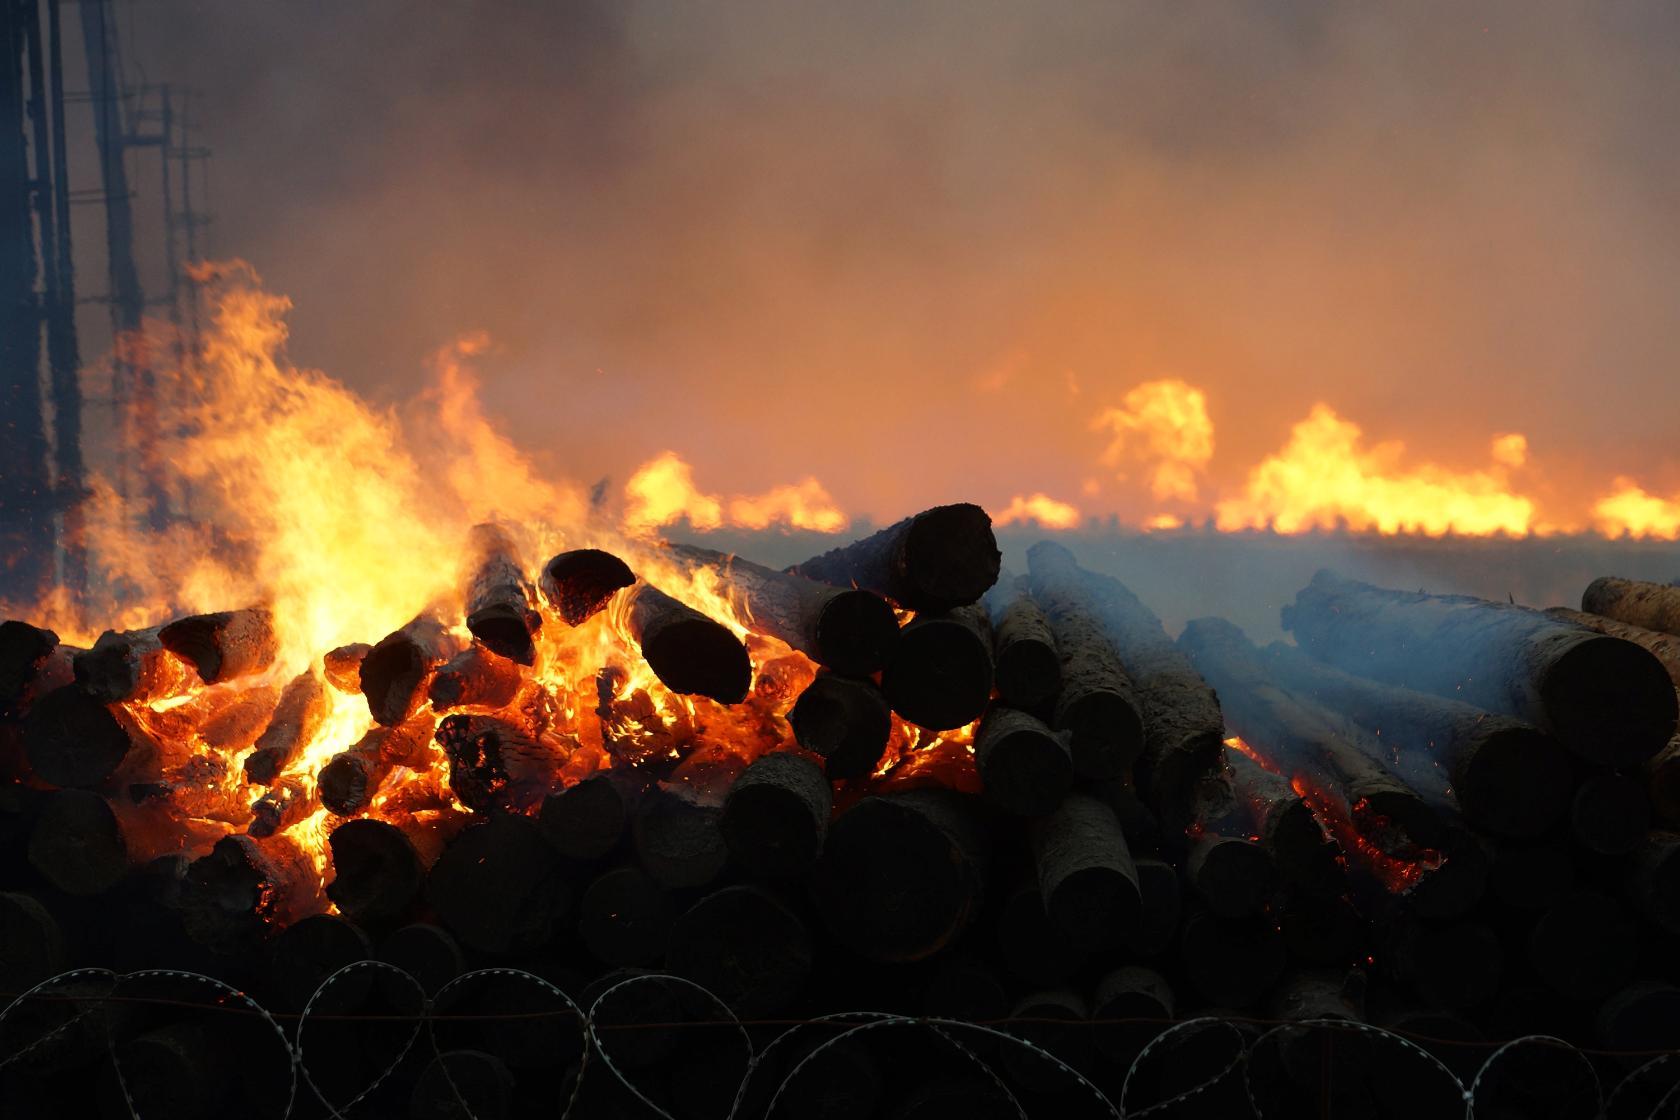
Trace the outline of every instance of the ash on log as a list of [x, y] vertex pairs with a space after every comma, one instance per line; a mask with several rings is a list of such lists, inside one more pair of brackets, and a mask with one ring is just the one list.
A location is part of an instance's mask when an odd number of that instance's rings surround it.
[[543, 598], [569, 626], [578, 627], [603, 609], [618, 591], [635, 583], [636, 577], [627, 565], [615, 555], [598, 549], [578, 549], [557, 554], [545, 566], [538, 582]]
[[337, 816], [352, 816], [366, 810], [386, 777], [397, 766], [417, 767], [425, 757], [434, 729], [431, 717], [420, 715], [398, 727], [375, 726], [354, 744], [328, 761], [317, 774], [317, 786], [321, 803]]
[[90, 788], [100, 786], [114, 774], [135, 745], [129, 729], [102, 703], [89, 696], [76, 685], [65, 685], [43, 696], [31, 708], [22, 725], [23, 747], [32, 772], [44, 782], [59, 787]]
[[531, 733], [529, 729], [499, 716], [455, 714], [442, 719], [435, 733], [435, 740], [443, 747], [449, 766], [449, 786], [456, 796], [472, 811], [484, 814], [497, 809], [522, 813], [539, 804], [552, 787], [563, 760], [555, 745]]
[[460, 643], [437, 619], [422, 615], [381, 640], [364, 657], [359, 668], [361, 691], [367, 700], [370, 712], [375, 721], [386, 726], [396, 726], [411, 718], [425, 700], [434, 672], [460, 650]]
[[680, 783], [662, 783], [648, 790], [637, 805], [631, 824], [632, 842], [641, 865], [657, 881], [669, 889], [700, 887], [709, 883], [721, 873], [730, 854], [719, 826], [721, 810], [692, 788]]
[[1335, 711], [1369, 731], [1380, 733], [1384, 744], [1396, 752], [1436, 760], [1449, 776], [1454, 795], [1469, 822], [1503, 836], [1534, 837], [1546, 831], [1562, 817], [1568, 807], [1572, 778], [1568, 760], [1558, 742], [1518, 719], [1491, 714], [1468, 704], [1347, 674], [1284, 643], [1273, 643], [1264, 650], [1266, 667], [1281, 686]]
[[974, 603], [998, 580], [1001, 559], [989, 516], [978, 506], [965, 503], [932, 508], [888, 527], [870, 536], [808, 560], [788, 570], [810, 579], [843, 587], [858, 587], [878, 593], [915, 612], [942, 611]]
[[1134, 686], [1104, 628], [1093, 612], [1093, 601], [1076, 567], [1063, 562], [1062, 551], [1045, 541], [1029, 551], [1030, 587], [1051, 625], [1061, 661], [1062, 685], [1054, 704], [1052, 727], [1070, 732], [1074, 769], [1085, 778], [1114, 778], [1126, 773], [1144, 748], [1143, 717]]
[[579, 936], [585, 947], [595, 959], [610, 967], [645, 965], [659, 959], [666, 950], [671, 918], [666, 892], [660, 884], [639, 868], [626, 866], [606, 870], [591, 882], [580, 899]]
[[1329, 839], [1305, 802], [1283, 776], [1264, 769], [1244, 752], [1233, 749], [1227, 753], [1237, 809], [1267, 853], [1280, 876], [1289, 884], [1310, 891], [1331, 891], [1337, 889], [1342, 879], [1336, 844]]
[[825, 758], [825, 771], [831, 779], [861, 778], [872, 773], [881, 759], [891, 732], [891, 710], [880, 689], [871, 683], [820, 672], [800, 695], [787, 719], [800, 746]]
[[443, 922], [466, 945], [492, 954], [533, 949], [550, 939], [555, 923], [569, 907], [570, 898], [559, 859], [535, 823], [525, 816], [509, 814], [491, 817], [462, 831], [444, 850], [428, 876], [427, 898]]
[[274, 662], [279, 646], [272, 612], [266, 608], [250, 608], [241, 610], [197, 615], [176, 620], [158, 629], [158, 638], [162, 646], [193, 665], [201, 681], [210, 685], [266, 671]]
[[666, 961], [669, 971], [703, 986], [743, 1018], [762, 1018], [783, 1012], [797, 999], [809, 975], [813, 957], [811, 937], [801, 920], [763, 889], [750, 886], [730, 886], [700, 900], [672, 924]]
[[1660, 663], [1643, 648], [1529, 609], [1465, 596], [1439, 596], [1382, 589], [1320, 571], [1284, 612], [1284, 625], [1306, 651], [1347, 671], [1470, 703], [1527, 721], [1587, 760], [1615, 766], [1633, 766], [1657, 754], [1675, 733], [1677, 708], [1674, 687]]
[[0, 622], [0, 718], [15, 718], [25, 713], [34, 699], [74, 681], [72, 659], [77, 651], [74, 647], [62, 646], [55, 632], [33, 626], [18, 620]]
[[93, 647], [75, 654], [72, 663], [76, 682], [87, 695], [103, 703], [146, 702], [161, 699], [177, 694], [194, 682], [194, 673], [188, 662], [163, 646], [158, 627], [149, 629], [119, 632], [107, 631], [100, 635]]
[[996, 686], [1001, 697], [1010, 707], [1042, 713], [1061, 688], [1061, 657], [1056, 647], [1053, 630], [1043, 610], [1031, 596], [1028, 578], [1005, 575], [984, 599], [992, 628]]
[[1073, 779], [1072, 758], [1065, 733], [1056, 733], [1034, 716], [1013, 708], [993, 706], [981, 724], [975, 740], [974, 761], [987, 799], [1010, 813], [1023, 816], [1042, 816], [1055, 810], [1071, 790]]
[[799, 753], [770, 753], [756, 760], [736, 778], [724, 800], [718, 827], [736, 865], [758, 877], [795, 876], [812, 866], [821, 853], [832, 808], [832, 790], [822, 768]]
[[745, 698], [751, 681], [751, 664], [745, 645], [725, 626], [682, 603], [644, 581], [622, 593], [621, 606], [628, 631], [656, 676], [672, 692], [704, 696], [724, 704], [737, 704]]
[[245, 759], [244, 772], [249, 781], [265, 784], [272, 782], [304, 749], [329, 714], [331, 703], [322, 680], [311, 668], [293, 679], [285, 688], [267, 726], [256, 741], [254, 752]]
[[1217, 818], [1231, 809], [1232, 795], [1224, 763], [1225, 723], [1217, 696], [1185, 655], [1167, 635], [1158, 617], [1118, 580], [1080, 570], [1069, 551], [1048, 540], [1028, 550], [1034, 578], [1082, 588], [1087, 603], [1132, 681], [1143, 724], [1143, 751], [1135, 776], [1138, 787], [1166, 829], [1177, 832], [1196, 820]]
[[116, 885], [128, 870], [129, 854], [123, 831], [109, 804], [97, 794], [80, 790], [64, 789], [47, 796], [31, 831], [28, 844], [28, 862], [52, 884], [68, 894], [85, 897], [101, 894]]
[[1359, 805], [1399, 827], [1411, 843], [1426, 844], [1441, 836], [1442, 824], [1420, 795], [1347, 740], [1332, 725], [1269, 679], [1258, 651], [1239, 628], [1222, 619], [1192, 619], [1179, 641], [1199, 670], [1219, 692], [1227, 719], [1251, 747], [1277, 761], [1282, 769], [1310, 774], [1319, 786], [1351, 810]]
[[879, 961], [918, 961], [946, 947], [969, 926], [981, 907], [988, 860], [986, 837], [963, 795], [930, 789], [865, 797], [832, 823], [824, 851], [811, 880], [813, 899], [827, 926], [844, 944], [868, 959]]
[[1680, 586], [1612, 577], [1601, 577], [1590, 584], [1582, 596], [1582, 611], [1612, 619], [1648, 630], [1680, 636]]
[[626, 833], [632, 813], [644, 790], [643, 779], [639, 776], [616, 768], [595, 773], [558, 793], [550, 794], [544, 801], [539, 817], [541, 827], [559, 852], [567, 858], [585, 862], [601, 859], [617, 848]]
[[881, 689], [893, 711], [908, 722], [933, 730], [951, 730], [975, 721], [983, 713], [992, 692], [993, 670], [989, 624], [983, 607], [972, 605], [937, 614], [921, 614], [905, 626], [881, 675]]
[[363, 818], [343, 823], [328, 838], [335, 878], [326, 887], [326, 895], [349, 919], [363, 925], [383, 925], [403, 917], [412, 909], [420, 894], [426, 874], [413, 845], [399, 828], [383, 821]]
[[439, 667], [431, 680], [427, 694], [432, 710], [439, 713], [462, 707], [502, 709], [514, 701], [524, 680], [517, 662], [475, 643], [460, 652]]
[[327, 683], [337, 691], [346, 694], [356, 694], [361, 692], [360, 672], [362, 663], [373, 647], [367, 643], [351, 643], [331, 649], [323, 657], [323, 674]]
[[1046, 915], [1079, 946], [1087, 949], [1117, 941], [1137, 925], [1142, 906], [1138, 876], [1117, 817], [1109, 805], [1087, 794], [1072, 794], [1050, 815], [1033, 822], [1029, 832]]
[[867, 676], [883, 668], [900, 632], [897, 617], [891, 605], [875, 592], [851, 587], [840, 587], [785, 572], [779, 572], [736, 556], [691, 545], [666, 544], [663, 553], [689, 574], [702, 569], [714, 571], [725, 586], [738, 597], [753, 621], [755, 630], [776, 638], [837, 673], [857, 677]]
[[527, 580], [515, 544], [503, 527], [490, 523], [475, 525], [470, 532], [469, 547], [474, 561], [465, 596], [467, 628], [477, 640], [494, 653], [522, 665], [533, 665], [535, 658], [534, 637], [541, 628], [541, 617], [535, 606], [535, 591]]

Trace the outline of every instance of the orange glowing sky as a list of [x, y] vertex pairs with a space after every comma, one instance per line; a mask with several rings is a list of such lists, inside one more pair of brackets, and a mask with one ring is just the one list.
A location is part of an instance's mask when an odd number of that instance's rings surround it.
[[159, 2], [133, 25], [134, 57], [205, 94], [197, 122], [215, 150], [216, 253], [245, 257], [294, 302], [291, 353], [376, 401], [400, 403], [419, 389], [426, 355], [468, 330], [492, 340], [474, 360], [485, 414], [556, 476], [642, 484], [647, 518], [682, 494], [690, 512], [743, 524], [841, 514], [886, 519], [941, 500], [967, 498], [1043, 521], [1114, 514], [1131, 523], [1477, 531], [1630, 528], [1680, 537], [1679, 226], [1672, 187], [1680, 178], [1680, 15], [1668, 4], [1117, 3], [1077, 0], [1048, 7], [981, 0], [831, 6], [749, 0], [717, 5], [641, 0], [521, 6], [314, 5], [305, 19], [283, 4]]

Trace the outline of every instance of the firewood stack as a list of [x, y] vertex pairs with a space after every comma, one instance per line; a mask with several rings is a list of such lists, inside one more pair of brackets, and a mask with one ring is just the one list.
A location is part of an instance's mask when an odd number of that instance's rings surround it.
[[[1650, 1010], [1672, 1005], [1680, 924], [1680, 589], [1600, 579], [1575, 612], [1386, 590], [1320, 572], [1283, 613], [1294, 642], [1260, 647], [1222, 619], [1195, 619], [1177, 640], [1119, 580], [1089, 571], [1052, 541], [1030, 548], [1024, 574], [1003, 573], [989, 518], [976, 505], [933, 509], [782, 572], [691, 545], [664, 545], [641, 557], [575, 549], [530, 570], [504, 527], [474, 530], [461, 598], [300, 666], [280, 666], [277, 621], [263, 605], [103, 635], [86, 650], [19, 620], [0, 628], [0, 993], [15, 993], [68, 967], [189, 969], [223, 980], [275, 1010], [298, 1010], [337, 968], [366, 957], [404, 968], [428, 994], [471, 967], [519, 967], [634, 1024], [717, 1018], [670, 975], [699, 985], [744, 1019], [809, 1018], [852, 1009], [1029, 1023], [1017, 1028], [1116, 1098], [1131, 1061], [1166, 1021], [1209, 1014], [1427, 1025], [1435, 1040], [1551, 1033], [1585, 1045], [1669, 1045]], [[414, 1052], [379, 1088], [388, 1109], [449, 1116], [451, 1084], [512, 1114], [539, 1108], [496, 1026], [462, 1027], [443, 1055]], [[221, 1114], [251, 1088], [192, 1054], [181, 1025], [139, 1013], [104, 1022], [134, 1062], [133, 1084], [175, 1115]], [[799, 1091], [962, 1107], [991, 1108], [950, 1088], [952, 1053], [825, 1050]], [[623, 1036], [609, 1059], [637, 1069], [641, 1103], [597, 1081], [585, 1096], [607, 1116], [707, 1092], [707, 1034]], [[1282, 1036], [1276, 1100], [1368, 1103], [1391, 1070], [1376, 1051], [1329, 1071], [1314, 1026]], [[107, 1052], [52, 1046], [0, 1066], [0, 1094], [108, 1093], [88, 1072]], [[1024, 1050], [1000, 1059], [1012, 1093], [1040, 1103], [1077, 1089]], [[682, 581], [699, 574], [725, 591], [738, 619], [712, 617], [684, 600]], [[636, 655], [585, 665], [569, 691], [558, 663], [610, 635]], [[1220, 1074], [1187, 1040], [1177, 1078]], [[351, 1082], [363, 1039], [333, 1054]], [[1233, 1081], [1202, 1102], [1241, 1108]]]

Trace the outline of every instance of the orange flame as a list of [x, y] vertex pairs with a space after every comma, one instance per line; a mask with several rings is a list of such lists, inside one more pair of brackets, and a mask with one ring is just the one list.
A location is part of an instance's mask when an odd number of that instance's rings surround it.
[[1593, 508], [1593, 520], [1598, 531], [1609, 538], [1626, 537], [1665, 540], [1680, 540], [1680, 495], [1667, 499], [1649, 493], [1630, 478], [1618, 477], [1613, 481], [1613, 491], [1596, 502]]
[[1042, 528], [1052, 530], [1069, 530], [1078, 528], [1083, 520], [1078, 508], [1068, 503], [1054, 499], [1039, 491], [1029, 496], [1017, 495], [1013, 497], [1007, 507], [993, 517], [994, 524], [1000, 527], [1016, 524], [1035, 524]]

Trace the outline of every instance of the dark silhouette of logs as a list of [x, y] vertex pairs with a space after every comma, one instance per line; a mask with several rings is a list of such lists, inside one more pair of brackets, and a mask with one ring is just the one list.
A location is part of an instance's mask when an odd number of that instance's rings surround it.
[[323, 675], [329, 685], [339, 692], [349, 694], [361, 693], [360, 675], [362, 662], [373, 647], [367, 643], [350, 643], [334, 648], [322, 656]]
[[1488, 878], [1489, 895], [1500, 904], [1513, 910], [1532, 911], [1543, 909], [1574, 887], [1576, 871], [1574, 854], [1567, 844], [1553, 839], [1524, 844], [1506, 843], [1498, 846], [1494, 852]]
[[1651, 832], [1644, 843], [1632, 854], [1627, 881], [1627, 892], [1635, 907], [1664, 930], [1672, 934], [1680, 934], [1680, 834], [1660, 830]]
[[402, 926], [385, 937], [377, 947], [377, 959], [402, 970], [415, 980], [427, 995], [433, 995], [465, 970], [465, 962], [460, 947], [450, 933], [439, 926], [422, 922]]
[[1283, 776], [1266, 770], [1246, 754], [1233, 748], [1227, 754], [1238, 818], [1247, 824], [1259, 845], [1270, 855], [1272, 865], [1285, 882], [1304, 889], [1325, 891], [1334, 890], [1341, 880], [1337, 849], [1314, 816], [1311, 809]]
[[539, 823], [557, 850], [567, 858], [583, 862], [600, 859], [616, 849], [625, 835], [635, 806], [642, 793], [643, 782], [631, 774], [616, 770], [600, 771], [545, 799], [539, 817]]
[[986, 798], [1008, 812], [1025, 816], [1042, 816], [1054, 810], [1068, 794], [1074, 779], [1071, 753], [1064, 733], [1055, 732], [1034, 716], [1013, 708], [994, 706], [982, 721], [975, 741], [974, 760]]
[[122, 1068], [124, 1107], [132, 1107], [134, 1115], [179, 1117], [183, 1120], [207, 1120], [222, 1113], [232, 1093], [233, 1075], [232, 1066], [236, 1049], [207, 1024], [187, 1019], [150, 1029], [124, 1040], [113, 1055]]
[[1053, 813], [1031, 823], [1030, 837], [1046, 914], [1080, 947], [1089, 948], [1117, 940], [1137, 924], [1142, 904], [1138, 876], [1118, 820], [1110, 806], [1090, 795], [1072, 794]]
[[158, 629], [158, 639], [163, 647], [193, 665], [200, 680], [206, 684], [215, 684], [266, 671], [273, 663], [279, 649], [272, 611], [267, 608], [248, 608], [240, 610], [197, 615], [176, 620]]
[[1287, 961], [1282, 935], [1269, 919], [1261, 917], [1221, 918], [1201, 909], [1185, 916], [1179, 940], [1182, 964], [1193, 988], [1207, 1001], [1217, 1006], [1242, 1010], [1257, 1003], [1280, 977]]
[[231, 755], [253, 745], [268, 725], [282, 694], [282, 689], [276, 685], [252, 684], [227, 694], [218, 691], [199, 697], [208, 709], [195, 728], [196, 735], [212, 750]]
[[104, 798], [88, 791], [65, 789], [46, 797], [31, 831], [28, 844], [28, 862], [53, 885], [71, 895], [90, 896], [101, 894], [116, 885], [128, 870], [129, 854], [123, 831], [114, 812]]
[[325, 893], [349, 919], [365, 926], [383, 925], [405, 916], [413, 907], [420, 894], [426, 876], [415, 848], [401, 830], [386, 822], [367, 818], [345, 821], [328, 836], [334, 876]]
[[1043, 712], [1061, 689], [1061, 658], [1055, 643], [1053, 630], [1042, 609], [1031, 596], [1027, 578], [1006, 575], [986, 597], [985, 601], [992, 627], [996, 686], [1003, 701], [1013, 707], [1034, 712]]
[[313, 886], [316, 874], [301, 852], [281, 837], [261, 842], [244, 835], [230, 835], [218, 841], [207, 855], [190, 863], [180, 886], [179, 908], [187, 933], [200, 944], [223, 955], [245, 952], [269, 939], [295, 917], [303, 895]]
[[852, 587], [840, 587], [759, 565], [740, 557], [691, 545], [667, 544], [663, 553], [687, 573], [706, 568], [717, 573], [719, 580], [744, 607], [755, 631], [775, 637], [835, 672], [850, 676], [868, 676], [884, 667], [900, 630], [894, 608], [875, 592]]
[[1123, 937], [1121, 942], [1129, 952], [1140, 958], [1149, 959], [1159, 957], [1171, 948], [1177, 935], [1183, 908], [1183, 896], [1179, 872], [1174, 866], [1160, 859], [1143, 858], [1134, 861], [1140, 892], [1140, 919]]
[[22, 725], [23, 751], [34, 774], [48, 784], [63, 787], [90, 788], [100, 786], [115, 773], [135, 744], [128, 726], [118, 720], [108, 706], [90, 697], [75, 685], [65, 685], [46, 694], [33, 704]]
[[296, 677], [285, 687], [269, 722], [255, 743], [255, 751], [245, 759], [244, 771], [248, 781], [269, 784], [298, 757], [325, 720], [331, 706], [323, 681], [310, 669]]
[[1680, 586], [1612, 577], [1601, 577], [1590, 584], [1582, 595], [1582, 611], [1612, 619], [1648, 630], [1680, 635]]
[[31, 895], [17, 892], [0, 892], [0, 991], [21, 993], [61, 971], [64, 964], [66, 947], [62, 930], [50, 911]]
[[1498, 990], [1505, 958], [1496, 934], [1484, 923], [1473, 921], [1438, 922], [1421, 920], [1401, 900], [1375, 912], [1372, 925], [1377, 959], [1391, 976], [1407, 986], [1424, 1005], [1433, 1009], [1462, 1010], [1484, 1005]]
[[439, 713], [462, 707], [497, 709], [505, 707], [514, 701], [525, 679], [517, 662], [474, 643], [438, 667], [429, 684], [427, 697], [433, 710]]
[[595, 549], [582, 549], [559, 553], [544, 566], [539, 585], [544, 599], [569, 626], [580, 626], [604, 608], [616, 592], [635, 583], [635, 575], [622, 560], [610, 553]]
[[951, 943], [975, 918], [982, 902], [988, 862], [987, 841], [966, 798], [946, 791], [917, 790], [862, 798], [834, 822], [811, 882], [812, 896], [826, 925], [842, 943], [866, 958], [879, 961], [912, 961], [925, 958]]
[[374, 726], [353, 745], [330, 759], [317, 774], [316, 783], [321, 803], [338, 816], [351, 816], [366, 810], [386, 777], [397, 766], [419, 767], [426, 757], [434, 729], [431, 717], [419, 715], [399, 727]]
[[410, 1120], [455, 1120], [469, 1116], [479, 1120], [507, 1120], [511, 1115], [516, 1080], [504, 1062], [494, 1055], [484, 1051], [452, 1050], [438, 1055], [427, 1065], [411, 1091], [408, 1113]]
[[375, 721], [386, 726], [396, 726], [411, 718], [425, 700], [434, 672], [460, 650], [460, 642], [436, 619], [423, 614], [375, 644], [364, 657], [359, 668], [360, 687]]
[[752, 673], [747, 649], [731, 630], [643, 581], [624, 592], [623, 611], [630, 636], [659, 680], [674, 693], [705, 696], [724, 704], [737, 704], [746, 697]]
[[1366, 940], [1364, 919], [1346, 895], [1294, 888], [1286, 892], [1273, 905], [1272, 910], [1291, 960], [1303, 965], [1321, 967], [1345, 966], [1361, 954], [1361, 945]]
[[662, 784], [648, 790], [640, 799], [631, 820], [632, 843], [640, 864], [655, 880], [670, 889], [701, 887], [718, 877], [727, 862], [729, 853], [720, 826], [721, 809], [690, 787], [678, 784]]
[[1642, 843], [1652, 823], [1651, 801], [1644, 781], [1612, 771], [1604, 771], [1590, 776], [1579, 785], [1570, 807], [1570, 831], [1579, 844], [1591, 851], [1606, 855], [1626, 855]]
[[1531, 965], [1546, 984], [1567, 999], [1585, 1001], [1603, 999], [1629, 981], [1636, 961], [1636, 928], [1618, 900], [1593, 890], [1575, 890], [1558, 899], [1537, 918], [1529, 934], [1528, 948]]
[[[1063, 1064], [1076, 1070], [1089, 1067], [1091, 1032], [1085, 1024], [1090, 1017], [1090, 1011], [1083, 997], [1067, 988], [1029, 993], [1020, 999], [1011, 1010], [1008, 1033], [1030, 1044], [1032, 1048], [1010, 1045], [1000, 1050], [1000, 1063], [1014, 1084], [1032, 1093], [1050, 1094], [1067, 1088], [1072, 1080]], [[1052, 1054], [1062, 1065], [1045, 1058], [1044, 1053]]]
[[764, 890], [750, 886], [732, 886], [707, 895], [679, 917], [671, 926], [666, 963], [669, 970], [704, 987], [743, 1018], [761, 1018], [784, 1012], [800, 994], [809, 975], [813, 957], [811, 937], [799, 918]]
[[1168, 982], [1159, 972], [1142, 966], [1128, 965], [1109, 971], [1098, 980], [1091, 1001], [1092, 1043], [1102, 1058], [1117, 1068], [1129, 1066], [1147, 1044], [1165, 1031], [1175, 1017], [1176, 999]]
[[832, 808], [832, 790], [822, 768], [804, 756], [792, 753], [771, 753], [756, 760], [736, 778], [724, 800], [718, 826], [735, 865], [757, 877], [788, 877], [806, 871], [820, 856]]
[[570, 897], [559, 858], [534, 822], [524, 815], [495, 815], [462, 831], [444, 849], [429, 875], [425, 895], [445, 926], [467, 947], [498, 954], [531, 949], [546, 942], [569, 906]]
[[195, 682], [195, 675], [189, 663], [164, 647], [159, 637], [159, 628], [128, 631], [104, 631], [91, 648], [74, 654], [72, 665], [76, 682], [87, 695], [103, 703], [144, 702], [162, 699], [177, 694]]
[[1267, 850], [1258, 843], [1246, 838], [1206, 832], [1191, 841], [1184, 863], [1186, 880], [1211, 912], [1220, 917], [1234, 918], [1258, 912], [1273, 890], [1276, 871]]
[[1648, 980], [1631, 983], [1604, 1001], [1595, 1017], [1595, 1032], [1600, 1045], [1608, 1049], [1625, 1052], [1651, 1052], [1680, 1049], [1680, 989], [1670, 983]]
[[541, 627], [541, 616], [535, 605], [535, 592], [527, 579], [516, 547], [505, 529], [490, 522], [473, 526], [468, 544], [472, 558], [465, 599], [467, 630], [488, 650], [515, 663], [530, 666], [535, 660], [534, 637]]
[[799, 745], [824, 758], [826, 775], [836, 780], [863, 777], [873, 772], [885, 749], [891, 730], [891, 710], [880, 690], [872, 683], [820, 672], [802, 693], [787, 717]]
[[57, 633], [17, 620], [8, 620], [0, 624], [0, 718], [10, 719], [23, 715], [34, 699], [69, 683], [74, 679], [72, 659], [77, 650], [60, 644]]
[[552, 788], [564, 759], [557, 744], [533, 733], [529, 727], [500, 716], [456, 714], [445, 717], [438, 725], [434, 737], [443, 748], [449, 768], [449, 786], [462, 803], [478, 814], [498, 810], [524, 812], [540, 804]]
[[1284, 643], [1273, 643], [1264, 650], [1267, 669], [1281, 686], [1339, 713], [1369, 731], [1380, 732], [1384, 744], [1394, 751], [1437, 762], [1449, 777], [1456, 801], [1472, 824], [1501, 836], [1536, 837], [1556, 823], [1566, 811], [1572, 779], [1568, 760], [1556, 741], [1512, 717], [1493, 715], [1468, 704], [1347, 674]]
[[984, 711], [994, 684], [989, 624], [983, 607], [973, 605], [935, 614], [920, 614], [903, 629], [881, 676], [881, 689], [893, 711], [908, 722], [934, 730], [951, 730], [975, 721]]
[[606, 870], [589, 883], [579, 902], [579, 937], [592, 956], [603, 964], [614, 967], [649, 964], [661, 958], [666, 948], [671, 920], [670, 905], [665, 888], [639, 868], [624, 866]]
[[1001, 560], [989, 516], [979, 506], [963, 503], [932, 508], [883, 529], [869, 537], [835, 549], [795, 566], [790, 571], [814, 580], [842, 587], [854, 586], [878, 593], [915, 612], [942, 611], [974, 603], [997, 581]]
[[265, 964], [269, 989], [282, 1009], [295, 1012], [301, 1010], [333, 974], [343, 967], [371, 956], [371, 947], [365, 933], [342, 917], [326, 914], [315, 914], [294, 922], [278, 934], [268, 946]]
[[1674, 688], [1659, 662], [1643, 648], [1529, 609], [1462, 596], [1439, 596], [1382, 589], [1320, 571], [1284, 612], [1284, 623], [1306, 651], [1347, 671], [1466, 702], [1527, 721], [1584, 758], [1609, 765], [1633, 766], [1655, 755], [1675, 733], [1677, 707]]
[[1037, 987], [1058, 985], [1066, 981], [1086, 965], [1092, 955], [1092, 947], [1076, 945], [1071, 937], [1048, 916], [1037, 880], [1033, 878], [1002, 894], [994, 921], [999, 956], [1008, 973], [1029, 985]]
[[1044, 541], [1029, 550], [1031, 592], [1051, 625], [1061, 662], [1061, 687], [1054, 704], [1051, 726], [1072, 733], [1071, 747], [1075, 770], [1086, 778], [1114, 778], [1127, 772], [1144, 747], [1143, 717], [1133, 684], [1100, 620], [1095, 616], [1093, 599], [1080, 572], [1056, 545]]

